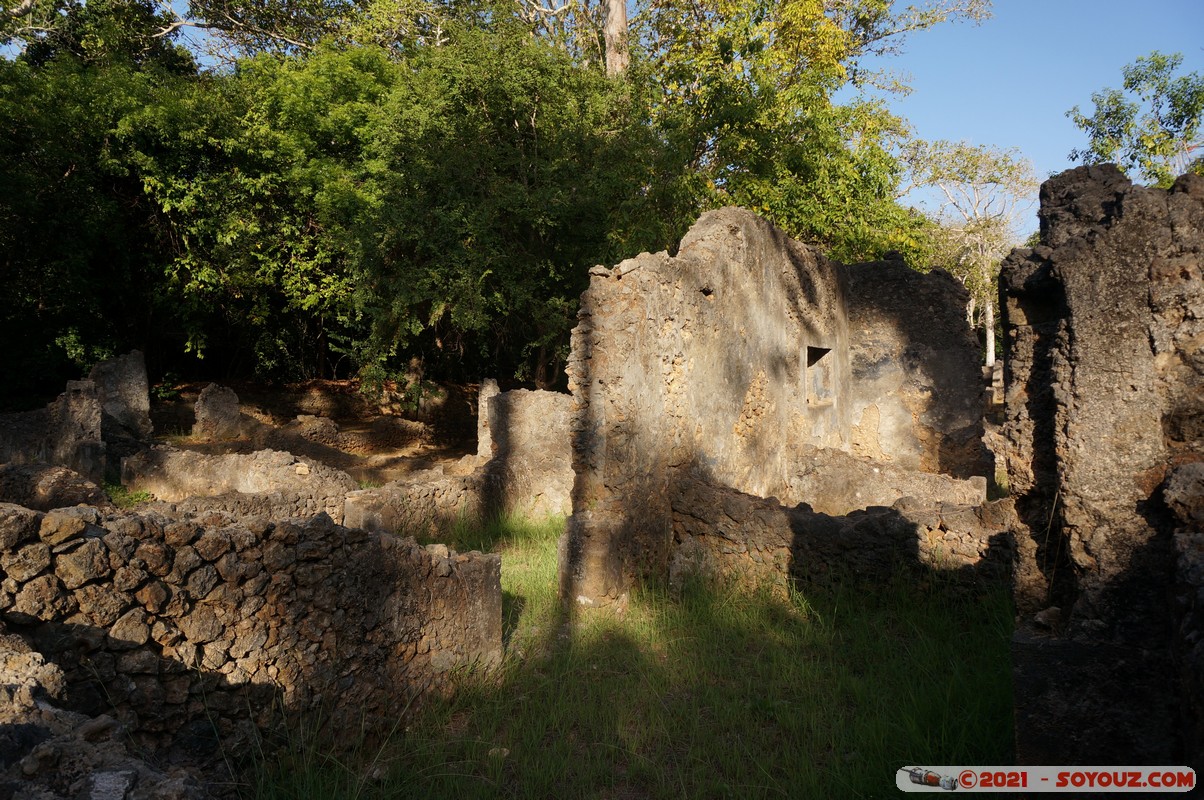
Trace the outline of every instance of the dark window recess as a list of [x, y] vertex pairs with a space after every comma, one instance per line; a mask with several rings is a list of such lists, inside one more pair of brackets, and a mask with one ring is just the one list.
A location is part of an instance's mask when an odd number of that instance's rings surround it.
[[807, 367], [814, 367], [822, 358], [830, 352], [830, 348], [807, 346]]
[[825, 357], [831, 352], [830, 348], [808, 346], [806, 356], [806, 396], [808, 405], [831, 405], [835, 396], [834, 381], [834, 359]]

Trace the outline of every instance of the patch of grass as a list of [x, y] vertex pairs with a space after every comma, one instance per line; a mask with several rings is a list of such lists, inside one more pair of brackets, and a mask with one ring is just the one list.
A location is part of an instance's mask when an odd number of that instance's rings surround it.
[[115, 506], [122, 509], [130, 509], [155, 500], [154, 494], [144, 491], [132, 491], [120, 483], [112, 483], [106, 482], [103, 489]]
[[[464, 674], [451, 698], [431, 700], [383, 755], [380, 781], [357, 789], [356, 797], [672, 798], [689, 797], [894, 797], [896, 771], [904, 765], [1009, 763], [1012, 759], [1009, 641], [1012, 614], [1006, 588], [976, 596], [955, 592], [946, 582], [897, 580], [882, 587], [844, 585], [828, 590], [779, 592], [691, 586], [678, 595], [651, 589], [636, 594], [622, 619], [602, 612], [567, 622], [556, 596], [556, 543], [563, 525], [501, 520], [455, 528], [453, 544], [461, 549], [493, 549], [502, 554], [508, 648], [504, 664], [491, 674]], [[316, 793], [291, 797], [340, 797], [349, 795]], [[285, 796], [260, 792], [258, 798]]]
[[1001, 499], [1010, 496], [1010, 486], [1007, 471], [1001, 466], [996, 468], [993, 481], [988, 487], [988, 500], [994, 500]]

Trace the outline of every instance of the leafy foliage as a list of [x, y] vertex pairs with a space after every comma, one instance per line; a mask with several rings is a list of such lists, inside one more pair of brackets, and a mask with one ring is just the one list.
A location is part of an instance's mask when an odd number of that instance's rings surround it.
[[967, 287], [971, 298], [967, 313], [970, 323], [981, 327], [985, 332], [987, 366], [994, 365], [995, 307], [999, 266], [1003, 258], [1021, 240], [1017, 229], [1021, 212], [1031, 206], [1038, 183], [1032, 164], [1016, 151], [949, 141], [927, 142], [916, 140], [904, 147], [903, 160], [907, 165], [912, 187], [935, 187], [944, 199], [928, 232], [935, 264], [947, 269]]
[[[924, 222], [895, 202], [901, 169], [892, 152], [905, 135], [905, 125], [874, 102], [833, 103], [837, 89], [866, 78], [858, 66], [863, 55], [888, 51], [910, 32], [946, 20], [979, 17], [985, 0], [952, 0], [899, 11], [886, 1], [651, 0], [632, 20], [629, 68], [620, 76], [606, 76], [600, 7], [488, 0], [343, 0], [328, 3], [198, 0], [187, 11], [152, 0], [33, 0], [5, 13], [0, 32], [21, 54], [0, 62], [1, 149], [0, 242], [15, 300], [0, 312], [0, 329], [17, 345], [13, 371], [45, 377], [7, 391], [29, 394], [61, 385], [62, 374], [123, 348], [142, 347], [154, 371], [279, 379], [356, 374], [380, 380], [413, 368], [434, 378], [493, 374], [554, 379], [590, 266], [673, 246], [701, 211], [724, 204], [743, 204], [844, 259], [874, 257], [887, 250], [922, 251]], [[171, 36], [188, 26], [207, 27], [229, 59], [227, 69], [202, 72]]]
[[167, 87], [180, 79], [181, 63], [173, 49], [161, 49], [155, 58], [140, 50], [136, 59], [83, 46], [83, 54], [59, 41], [59, 51], [47, 43], [37, 49], [38, 58], [0, 62], [0, 271], [4, 276], [7, 302], [0, 306], [0, 333], [6, 393], [11, 399], [59, 390], [62, 380], [119, 348], [148, 340], [161, 323], [168, 298], [156, 292], [158, 267], [164, 255], [164, 231], [136, 176], [131, 173], [120, 133], [123, 119], [159, 102]]
[[1089, 147], [1072, 151], [1069, 158], [1085, 163], [1116, 162], [1157, 186], [1169, 187], [1177, 175], [1190, 171], [1204, 175], [1204, 162], [1197, 153], [1204, 142], [1201, 137], [1201, 120], [1204, 113], [1204, 77], [1197, 73], [1176, 75], [1183, 59], [1180, 54], [1166, 55], [1156, 51], [1123, 68], [1123, 90], [1107, 89], [1093, 94], [1094, 114], [1086, 117], [1077, 105], [1066, 115], [1089, 136]]

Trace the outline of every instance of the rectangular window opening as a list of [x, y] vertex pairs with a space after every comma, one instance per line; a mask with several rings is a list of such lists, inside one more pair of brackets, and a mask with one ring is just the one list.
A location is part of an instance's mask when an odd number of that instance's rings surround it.
[[835, 393], [834, 388], [834, 359], [825, 357], [830, 353], [831, 348], [808, 346], [806, 354], [806, 370], [805, 375], [806, 397], [807, 403], [812, 406], [828, 406], [832, 405]]

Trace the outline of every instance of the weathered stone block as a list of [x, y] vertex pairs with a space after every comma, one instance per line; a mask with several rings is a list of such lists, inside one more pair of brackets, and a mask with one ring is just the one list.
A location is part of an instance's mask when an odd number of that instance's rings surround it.
[[237, 439], [241, 433], [241, 414], [238, 396], [232, 389], [216, 384], [209, 384], [198, 396], [195, 406], [195, 422], [192, 433], [194, 437], [205, 440], [218, 441]]
[[0, 550], [6, 551], [14, 549], [23, 543], [31, 540], [38, 536], [43, 516], [35, 511], [9, 503], [0, 503]]
[[149, 386], [144, 359], [141, 352], [133, 351], [125, 355], [99, 363], [89, 372], [89, 378], [96, 386], [102, 413], [101, 425], [102, 437], [106, 442], [123, 436], [144, 441], [151, 436], [153, 429], [150, 417]]

